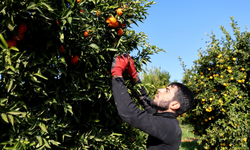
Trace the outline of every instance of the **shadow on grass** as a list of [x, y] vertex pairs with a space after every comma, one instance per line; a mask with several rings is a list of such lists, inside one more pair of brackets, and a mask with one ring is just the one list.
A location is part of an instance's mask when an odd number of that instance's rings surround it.
[[181, 150], [203, 150], [203, 146], [201, 145], [197, 145], [199, 144], [195, 141], [191, 142], [181, 142], [180, 149]]

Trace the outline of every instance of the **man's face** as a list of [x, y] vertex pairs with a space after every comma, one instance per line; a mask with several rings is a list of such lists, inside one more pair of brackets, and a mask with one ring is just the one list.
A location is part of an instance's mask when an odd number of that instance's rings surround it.
[[159, 89], [158, 90], [158, 94], [156, 94], [154, 99], [155, 100], [151, 101], [151, 105], [157, 108], [158, 109], [163, 110], [167, 110], [170, 103], [173, 99], [175, 95], [175, 92], [177, 92], [178, 88], [177, 86], [168, 86], [167, 88]]

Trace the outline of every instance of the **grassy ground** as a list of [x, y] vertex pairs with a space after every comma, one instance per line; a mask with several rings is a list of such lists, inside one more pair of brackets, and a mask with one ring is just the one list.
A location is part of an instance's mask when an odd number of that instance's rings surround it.
[[199, 145], [198, 145], [197, 141], [198, 137], [195, 136], [192, 132], [192, 127], [189, 125], [182, 125], [181, 123], [180, 127], [181, 125], [182, 133], [182, 140], [179, 150], [202, 150], [203, 148], [203, 146]]

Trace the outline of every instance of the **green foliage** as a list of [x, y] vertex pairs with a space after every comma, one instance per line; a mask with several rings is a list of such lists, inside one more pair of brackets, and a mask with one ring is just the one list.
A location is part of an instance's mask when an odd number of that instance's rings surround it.
[[142, 72], [141, 79], [142, 77], [143, 82], [152, 84], [157, 87], [167, 86], [169, 83], [169, 81], [170, 77], [169, 72], [165, 71], [166, 70], [162, 71], [161, 70], [160, 66], [159, 68], [155, 67], [150, 68], [152, 69], [147, 69], [146, 67], [145, 71], [147, 72]]
[[[78, 3], [76, 0], [58, 0], [54, 1], [46, 0], [41, 1], [35, 0], [6, 0], [0, 2], [0, 49], [0, 111], [1, 117], [0, 146], [1, 149], [115, 149], [126, 149], [145, 148], [145, 143], [146, 135], [138, 130], [121, 121], [114, 104], [110, 84], [111, 79], [110, 68], [113, 56], [122, 52], [131, 52], [135, 50], [139, 52], [134, 58], [138, 71], [142, 71], [142, 66], [150, 60], [149, 56], [163, 50], [151, 45], [147, 42], [145, 33], [137, 33], [129, 28], [133, 24], [139, 21], [143, 22], [147, 14], [147, 8], [155, 3], [142, 0], [138, 1], [126, 0], [116, 0], [112, 1], [100, 0], [83, 0]], [[126, 24], [125, 28], [120, 26], [112, 29], [105, 20], [110, 16], [114, 16], [120, 23]], [[21, 39], [17, 42], [17, 46], [8, 48], [8, 41], [16, 36]], [[27, 31], [23, 33], [24, 38], [20, 38], [19, 28], [22, 23], [26, 23]], [[115, 10], [120, 7], [125, 8], [121, 16], [116, 15]], [[122, 28], [124, 32], [122, 36], [117, 36], [117, 29]], [[72, 64], [71, 60], [75, 55], [79, 56], [79, 60]], [[84, 36], [84, 31], [90, 31], [88, 36]], [[97, 16], [98, 10], [101, 13]]]
[[145, 71], [141, 73], [140, 78], [142, 79], [142, 83], [147, 87], [149, 93], [149, 97], [150, 96], [152, 100], [153, 98], [157, 92], [157, 91], [159, 88], [163, 88], [167, 87], [170, 82], [169, 79], [170, 79], [170, 75], [169, 72], [165, 71], [166, 70], [162, 71], [160, 67], [159, 68], [155, 67], [153, 67], [150, 69], [145, 68]]
[[238, 26], [237, 28], [237, 23], [232, 19], [231, 26], [234, 32], [234, 38], [230, 36], [229, 32], [223, 27], [220, 28], [225, 35], [221, 40], [215, 38], [214, 34], [210, 35], [211, 41], [210, 40], [205, 51], [200, 51], [198, 60], [194, 61], [194, 68], [185, 70], [185, 75], [183, 78], [183, 82], [193, 91], [196, 100], [195, 105], [193, 110], [187, 113], [185, 121], [193, 125], [195, 134], [200, 136], [198, 143], [203, 144], [205, 149], [249, 149], [250, 143], [249, 137], [250, 133], [249, 126], [250, 112], [249, 114], [250, 90], [249, 78], [250, 68], [250, 57], [249, 53], [250, 49], [250, 33], [246, 31], [241, 33]]
[[179, 150], [203, 150], [203, 149], [199, 144], [198, 146], [197, 142], [182, 142], [180, 146]]

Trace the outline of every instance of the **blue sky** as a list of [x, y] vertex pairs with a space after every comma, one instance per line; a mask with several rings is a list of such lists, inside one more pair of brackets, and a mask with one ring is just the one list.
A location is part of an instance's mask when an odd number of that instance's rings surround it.
[[[206, 44], [205, 42], [210, 38], [205, 33], [211, 34], [212, 30], [218, 40], [222, 38], [223, 34], [220, 29], [220, 26], [224, 26], [233, 37], [233, 32], [230, 26], [231, 21], [230, 17], [234, 16], [234, 20], [238, 22], [238, 26], [242, 32], [250, 29], [250, 0], [176, 0], [155, 0], [156, 4], [152, 5], [148, 10], [149, 15], [148, 16], [144, 23], [138, 23], [139, 27], [135, 26], [131, 28], [137, 32], [145, 32], [149, 39], [149, 43], [165, 50], [167, 53], [154, 54], [151, 58], [152, 63], [148, 63], [147, 68], [156, 67], [161, 67], [161, 69], [169, 72], [171, 76], [170, 81], [176, 80], [180, 82], [183, 76], [183, 70], [178, 57], [179, 55], [187, 66], [186, 68], [191, 68], [193, 65], [193, 61], [198, 59], [198, 49], [201, 48], [205, 51]], [[248, 29], [245, 28], [246, 24]]]

